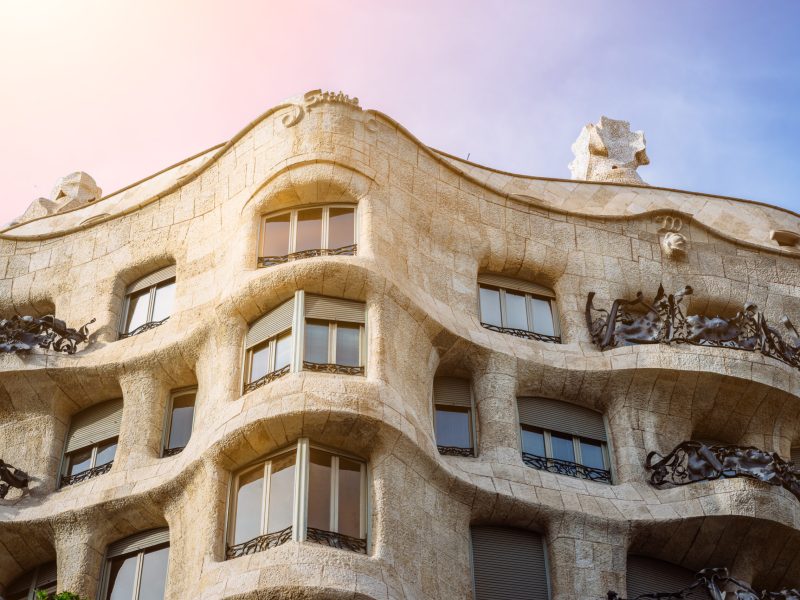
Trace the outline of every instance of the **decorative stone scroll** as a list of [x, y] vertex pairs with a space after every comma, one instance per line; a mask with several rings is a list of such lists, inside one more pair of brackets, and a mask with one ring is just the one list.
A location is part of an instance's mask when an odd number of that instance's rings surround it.
[[[672, 592], [655, 590], [651, 593], [641, 595], [632, 600], [687, 600], [706, 597], [710, 600], [723, 600], [727, 598], [735, 598], [739, 600], [800, 600], [800, 589], [784, 589], [778, 592], [763, 591], [759, 594], [747, 584], [734, 578], [730, 577], [726, 568], [706, 568], [697, 573], [696, 582], [680, 591]], [[621, 600], [619, 595], [613, 591], [608, 591], [607, 596], [608, 600]]]
[[800, 336], [790, 320], [784, 316], [781, 320], [786, 332], [782, 332], [770, 325], [754, 303], [745, 303], [742, 310], [731, 318], [684, 315], [681, 308], [682, 299], [692, 294], [692, 288], [688, 286], [678, 293], [666, 295], [661, 285], [652, 303], [645, 302], [642, 292], [638, 292], [634, 300], [616, 299], [609, 310], [595, 308], [593, 304], [594, 292], [588, 294], [585, 316], [592, 340], [601, 350], [617, 347], [638, 344], [687, 344], [752, 351], [758, 351], [762, 354], [781, 361], [800, 370]]
[[29, 477], [27, 473], [14, 467], [0, 459], [0, 499], [4, 499], [11, 488], [26, 489], [29, 483]]
[[323, 92], [318, 89], [307, 92], [304, 96], [302, 104], [292, 104], [290, 113], [284, 116], [282, 120], [283, 125], [288, 128], [298, 124], [312, 107], [325, 103], [336, 103], [348, 105], [360, 109], [358, 97], [351, 97], [341, 92]]
[[672, 485], [679, 486], [697, 482], [736, 477], [748, 477], [776, 486], [781, 486], [791, 492], [800, 500], [800, 467], [783, 460], [778, 454], [764, 451], [754, 447], [743, 447], [732, 445], [720, 445], [708, 446], [698, 441], [685, 441], [678, 445], [668, 455], [663, 456], [654, 451], [649, 453], [645, 462], [646, 469], [652, 472], [649, 482], [654, 486]]
[[14, 315], [11, 319], [0, 319], [0, 352], [25, 354], [38, 347], [68, 354], [75, 354], [78, 344], [88, 342], [88, 325], [95, 323], [95, 318], [77, 330], [67, 327], [65, 322], [51, 315], [40, 317]]

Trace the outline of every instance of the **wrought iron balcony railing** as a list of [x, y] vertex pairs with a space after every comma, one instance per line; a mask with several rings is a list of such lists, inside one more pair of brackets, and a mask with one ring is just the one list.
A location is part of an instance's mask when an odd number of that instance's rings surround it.
[[446, 446], [438, 445], [437, 447], [440, 454], [445, 455], [453, 456], [472, 457], [474, 456], [474, 451], [472, 447], [467, 448], [452, 446]]
[[352, 256], [356, 254], [357, 250], [357, 244], [353, 244], [333, 249], [314, 249], [301, 251], [282, 256], [264, 256], [258, 258], [258, 267], [263, 268], [310, 257], [331, 256]]
[[307, 540], [329, 546], [335, 548], [343, 549], [365, 554], [367, 548], [366, 539], [352, 537], [344, 534], [308, 527], [306, 537]]
[[24, 354], [29, 352], [36, 348], [50, 349], [68, 354], [74, 354], [79, 344], [88, 342], [88, 326], [96, 321], [93, 319], [77, 330], [67, 327], [65, 322], [50, 315], [42, 317], [24, 316], [15, 315], [9, 319], [0, 319], [0, 352]]
[[318, 363], [306, 361], [303, 361], [303, 370], [335, 374], [360, 375], [364, 375], [365, 370], [363, 366], [350, 366], [331, 363]]
[[[735, 598], [739, 600], [800, 600], [800, 589], [784, 589], [778, 592], [762, 591], [759, 595], [752, 587], [745, 583], [729, 576], [727, 569], [723, 568], [708, 568], [697, 573], [697, 579], [693, 584], [681, 590], [673, 592], [656, 590], [636, 597], [630, 600], [698, 600], [704, 598], [711, 600], [719, 600], [727, 598]], [[619, 595], [613, 591], [608, 591], [607, 596], [608, 600], [621, 600]]]
[[22, 489], [27, 489], [29, 482], [29, 477], [27, 473], [6, 463], [0, 458], [0, 499], [5, 498], [11, 488]]
[[112, 461], [105, 464], [71, 475], [65, 475], [61, 477], [61, 485], [62, 487], [76, 484], [95, 477], [109, 472], [114, 462]]
[[180, 453], [184, 450], [185, 446], [179, 446], [181, 447], [165, 448], [163, 452], [163, 457], [169, 457], [174, 456]]
[[647, 470], [652, 471], [649, 482], [654, 486], [672, 485], [679, 486], [697, 482], [736, 477], [748, 477], [776, 486], [781, 486], [790, 491], [800, 500], [800, 467], [782, 459], [778, 454], [764, 451], [754, 447], [743, 447], [732, 445], [716, 445], [708, 446], [698, 441], [685, 441], [678, 445], [668, 455], [663, 456], [654, 451], [648, 454], [645, 464]]
[[612, 483], [611, 472], [607, 470], [591, 467], [568, 461], [540, 456], [523, 452], [522, 455], [523, 462], [528, 466], [537, 469], [557, 474], [561, 474], [603, 483]]
[[230, 559], [252, 554], [277, 547], [291, 540], [292, 536], [292, 525], [279, 531], [262, 535], [242, 543], [231, 546], [227, 546], [226, 553], [226, 558]]
[[800, 336], [787, 316], [781, 320], [786, 331], [782, 332], [770, 325], [754, 303], [744, 303], [742, 311], [729, 318], [694, 315], [684, 316], [681, 307], [682, 300], [694, 291], [688, 285], [680, 293], [666, 295], [661, 285], [652, 303], [645, 302], [641, 291], [634, 300], [616, 299], [609, 310], [595, 308], [593, 304], [594, 292], [588, 295], [585, 314], [587, 324], [592, 340], [601, 350], [635, 344], [682, 344], [755, 351], [800, 369]]
[[286, 366], [271, 372], [252, 382], [245, 384], [244, 389], [245, 393], [252, 391], [269, 383], [289, 373], [290, 369], [290, 365], [286, 365]]
[[498, 326], [481, 322], [482, 327], [493, 331], [527, 339], [552, 343], [561, 343], [561, 336], [547, 335], [526, 330], [517, 329]]
[[131, 331], [127, 332], [121, 332], [119, 335], [119, 339], [124, 339], [135, 336], [155, 328], [165, 323], [170, 317], [167, 317], [163, 319], [158, 321], [152, 321], [145, 323]]

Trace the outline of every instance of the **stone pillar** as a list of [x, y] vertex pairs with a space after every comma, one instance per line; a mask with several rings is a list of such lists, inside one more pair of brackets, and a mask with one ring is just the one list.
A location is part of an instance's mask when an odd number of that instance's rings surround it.
[[66, 520], [59, 520], [54, 526], [54, 542], [57, 560], [58, 591], [69, 591], [77, 594], [82, 598], [95, 598], [98, 593], [104, 553], [105, 549], [98, 539], [96, 533], [96, 529], [93, 524], [78, 520], [73, 517]]
[[163, 381], [146, 371], [135, 371], [121, 375], [119, 383], [123, 393], [124, 407], [119, 442], [115, 459], [115, 468], [120, 469], [130, 469], [149, 463], [159, 455], [163, 438], [164, 419], [169, 399], [169, 388]]
[[517, 370], [515, 358], [492, 353], [488, 358], [485, 366], [474, 373], [474, 386], [478, 431], [478, 454], [486, 460], [514, 464], [520, 461], [520, 451], [518, 430], [519, 425], [516, 407], [516, 386]]

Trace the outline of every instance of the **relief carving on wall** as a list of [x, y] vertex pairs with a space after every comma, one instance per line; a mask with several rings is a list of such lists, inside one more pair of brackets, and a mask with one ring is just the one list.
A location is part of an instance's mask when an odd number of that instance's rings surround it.
[[95, 322], [95, 318], [77, 330], [67, 327], [65, 322], [50, 315], [42, 317], [24, 316], [15, 315], [9, 319], [0, 319], [0, 352], [24, 354], [29, 352], [38, 347], [68, 354], [74, 354], [77, 350], [78, 344], [88, 342], [88, 325]]
[[680, 232], [683, 225], [681, 218], [668, 215], [662, 215], [655, 218], [655, 221], [661, 225], [657, 232], [661, 234], [660, 243], [664, 255], [670, 258], [677, 259], [685, 257], [688, 250], [688, 241], [684, 235]]
[[310, 109], [324, 103], [336, 103], [348, 105], [360, 109], [359, 105], [359, 101], [357, 97], [351, 97], [341, 92], [322, 92], [320, 89], [307, 92], [304, 96], [302, 104], [291, 104], [291, 112], [283, 116], [282, 123], [287, 129], [299, 123]]

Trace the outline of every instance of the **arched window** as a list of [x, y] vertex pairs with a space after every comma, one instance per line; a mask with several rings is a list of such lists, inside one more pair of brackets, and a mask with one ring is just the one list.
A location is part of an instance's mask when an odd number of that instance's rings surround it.
[[547, 471], [611, 484], [610, 459], [608, 452], [606, 432], [602, 414], [589, 409], [568, 403], [550, 399], [533, 397], [529, 398], [517, 398], [521, 432], [522, 459], [528, 466]]
[[474, 456], [474, 437], [473, 406], [470, 380], [452, 377], [435, 377], [433, 387], [434, 413], [434, 420], [437, 446], [440, 453], [445, 455], [466, 456]]
[[164, 600], [169, 553], [169, 530], [164, 528], [142, 532], [114, 543], [108, 546], [102, 580], [102, 590], [101, 599], [106, 600]]
[[[688, 569], [663, 561], [647, 557], [635, 555], [628, 555], [626, 572], [627, 590], [626, 598], [633, 599], [645, 594], [666, 593], [676, 593], [695, 583], [696, 579], [695, 573]], [[687, 598], [709, 598], [706, 589], [698, 589], [697, 595], [692, 595]]]
[[546, 287], [533, 283], [487, 273], [478, 275], [481, 324], [488, 329], [529, 339], [557, 343], [561, 341], [558, 315], [554, 293]]
[[56, 563], [53, 562], [44, 564], [14, 580], [8, 587], [5, 596], [6, 600], [36, 600], [36, 591], [42, 591], [49, 595], [56, 592], [57, 586], [57, 580]]
[[172, 314], [175, 292], [176, 265], [170, 265], [134, 282], [126, 290], [125, 301], [120, 326], [120, 339], [133, 336], [163, 324]]
[[172, 456], [182, 451], [188, 443], [193, 429], [196, 393], [196, 387], [174, 391], [171, 395], [167, 415], [162, 456]]
[[550, 595], [544, 543], [541, 536], [531, 531], [503, 527], [481, 526], [472, 526], [471, 532], [473, 567], [474, 595], [475, 600], [547, 600]]
[[306, 439], [300, 439], [296, 445], [272, 455], [264, 461], [245, 469], [236, 475], [230, 502], [226, 557], [234, 558], [276, 547], [288, 541], [310, 541], [366, 554], [367, 475], [365, 463], [357, 458], [330, 451], [312, 444]]
[[62, 486], [75, 484], [110, 471], [115, 456], [120, 428], [123, 405], [122, 399], [115, 399], [96, 405], [77, 414], [72, 418], [65, 445], [60, 482]]
[[258, 261], [258, 267], [266, 267], [298, 259], [316, 256], [341, 255], [355, 255], [357, 248], [356, 241], [357, 229], [356, 206], [351, 205], [330, 205], [290, 210], [264, 217], [262, 223], [260, 239], [260, 255]]

